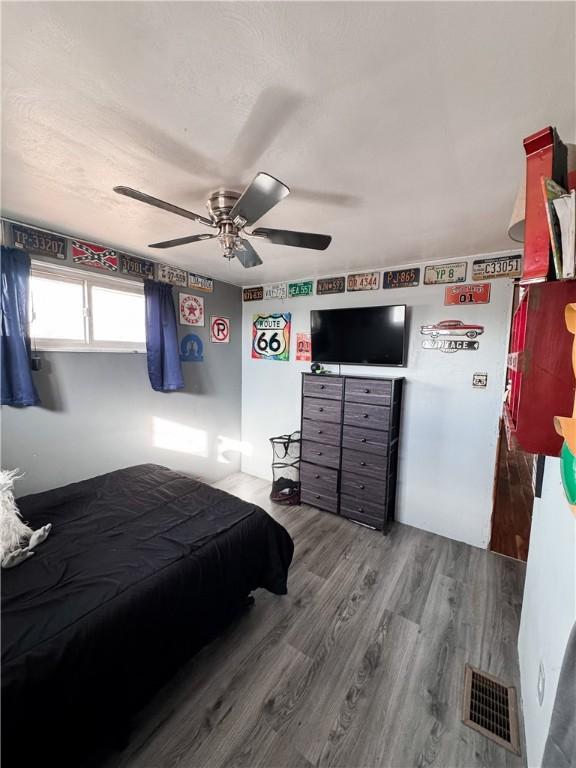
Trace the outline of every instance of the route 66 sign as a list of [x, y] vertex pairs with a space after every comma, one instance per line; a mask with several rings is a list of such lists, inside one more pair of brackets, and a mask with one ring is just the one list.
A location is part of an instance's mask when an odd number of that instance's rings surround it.
[[291, 313], [277, 313], [268, 315], [258, 314], [253, 315], [252, 352], [252, 359], [268, 359], [285, 361], [289, 359], [289, 352], [291, 321]]

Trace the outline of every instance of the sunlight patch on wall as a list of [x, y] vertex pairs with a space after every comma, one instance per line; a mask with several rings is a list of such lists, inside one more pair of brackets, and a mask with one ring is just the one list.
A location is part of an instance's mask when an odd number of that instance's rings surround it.
[[186, 425], [153, 416], [153, 445], [158, 448], [204, 457], [208, 457], [208, 440], [206, 431], [194, 428]]
[[252, 456], [253, 452], [253, 448], [252, 444], [244, 441], [238, 440], [223, 436], [218, 436], [217, 441], [217, 461], [220, 463], [231, 463], [232, 457], [227, 456], [228, 453], [239, 453], [245, 456]]

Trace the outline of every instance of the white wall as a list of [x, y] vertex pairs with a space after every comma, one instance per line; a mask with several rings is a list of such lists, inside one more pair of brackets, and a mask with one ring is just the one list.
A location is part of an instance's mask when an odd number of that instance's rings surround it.
[[[529, 768], [539, 767], [548, 731], [560, 670], [569, 633], [576, 618], [576, 521], [567, 504], [560, 477], [560, 459], [546, 458], [542, 497], [535, 499], [518, 645], [521, 680], [521, 689], [526, 737], [527, 761]], [[537, 690], [540, 662], [542, 662], [545, 675], [544, 696], [541, 707], [538, 701]]]
[[[505, 379], [505, 367], [513, 285], [509, 279], [492, 280], [492, 296], [489, 304], [464, 307], [444, 307], [444, 286], [419, 286], [415, 288], [370, 291], [269, 301], [244, 302], [243, 307], [243, 353], [242, 438], [248, 452], [241, 459], [243, 472], [270, 479], [271, 451], [268, 437], [299, 429], [301, 372], [308, 370], [310, 364], [294, 362], [296, 333], [308, 331], [310, 309], [406, 303], [409, 313], [408, 365], [405, 369], [343, 366], [341, 372], [379, 376], [406, 376], [400, 446], [397, 518], [402, 522], [481, 547], [489, 543], [493, 483], [499, 418]], [[251, 323], [254, 312], [292, 312], [291, 361], [252, 360], [251, 355]], [[486, 325], [478, 351], [461, 351], [453, 354], [421, 349], [420, 325], [451, 318]], [[488, 372], [488, 388], [472, 389], [472, 373]], [[472, 273], [469, 259], [468, 276]]]

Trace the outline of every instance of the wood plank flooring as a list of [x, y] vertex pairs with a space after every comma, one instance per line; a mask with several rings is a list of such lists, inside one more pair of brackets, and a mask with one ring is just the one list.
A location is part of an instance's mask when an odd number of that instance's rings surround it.
[[463, 668], [466, 661], [519, 686], [516, 646], [525, 564], [396, 523], [388, 537], [305, 506], [285, 508], [270, 504], [268, 482], [239, 473], [220, 482], [217, 486], [265, 508], [291, 532], [296, 544], [287, 597], [280, 597], [258, 590], [254, 607], [184, 667], [139, 716], [128, 747], [105, 763], [107, 768], [299, 768], [338, 766], [342, 768], [476, 768], [507, 768], [525, 765], [523, 761], [460, 723]]
[[534, 496], [532, 484], [533, 456], [520, 450], [509, 450], [505, 434], [502, 426], [498, 459], [495, 501], [493, 510], [490, 549], [495, 552], [527, 562]]

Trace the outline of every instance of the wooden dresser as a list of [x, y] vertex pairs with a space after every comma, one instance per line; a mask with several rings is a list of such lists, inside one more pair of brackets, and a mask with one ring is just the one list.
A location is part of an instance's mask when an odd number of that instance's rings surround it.
[[303, 503], [334, 513], [383, 531], [394, 518], [400, 414], [404, 378], [374, 378], [359, 376], [320, 375], [304, 373], [302, 383], [301, 499]]

